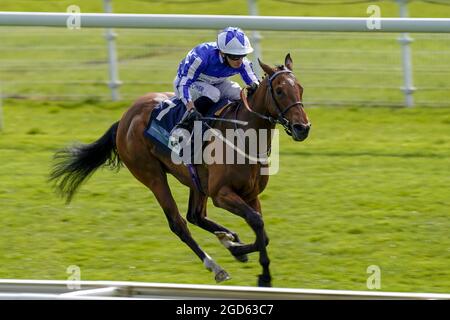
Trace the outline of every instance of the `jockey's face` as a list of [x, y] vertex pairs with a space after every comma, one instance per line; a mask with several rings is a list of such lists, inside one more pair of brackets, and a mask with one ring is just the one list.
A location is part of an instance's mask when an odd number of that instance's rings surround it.
[[229, 65], [233, 68], [237, 68], [241, 67], [241, 66], [243, 62], [243, 58], [246, 56], [238, 56], [225, 54], [225, 58], [226, 58]]

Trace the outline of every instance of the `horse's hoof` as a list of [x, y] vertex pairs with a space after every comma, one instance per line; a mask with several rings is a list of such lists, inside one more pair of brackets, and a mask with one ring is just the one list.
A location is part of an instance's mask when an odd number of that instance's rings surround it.
[[237, 255], [233, 257], [237, 260], [237, 261], [245, 263], [248, 262], [248, 256], [245, 254], [241, 255]]
[[231, 279], [231, 278], [228, 273], [224, 270], [222, 270], [217, 273], [216, 272], [215, 279], [217, 283], [218, 283]]
[[234, 241], [234, 239], [233, 234], [222, 231], [217, 231], [213, 233], [217, 236], [217, 237], [219, 240], [224, 241]]
[[271, 278], [270, 276], [260, 275], [258, 277], [258, 286], [261, 287], [272, 287], [271, 282]]

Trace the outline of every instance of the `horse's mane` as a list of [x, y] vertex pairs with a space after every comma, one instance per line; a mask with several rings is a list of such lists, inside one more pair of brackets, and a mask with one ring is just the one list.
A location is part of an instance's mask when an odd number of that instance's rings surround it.
[[[276, 65], [275, 67], [275, 71], [285, 70], [287, 68], [283, 65]], [[264, 73], [261, 79], [261, 82], [265, 80], [266, 78], [270, 78], [267, 73]], [[251, 97], [254, 93], [255, 91], [248, 93], [248, 97]]]
[[[286, 66], [282, 65], [276, 65], [275, 67], [275, 71], [285, 70], [286, 68]], [[267, 72], [266, 74], [265, 72], [264, 75], [263, 75], [261, 80], [265, 80], [268, 76]]]

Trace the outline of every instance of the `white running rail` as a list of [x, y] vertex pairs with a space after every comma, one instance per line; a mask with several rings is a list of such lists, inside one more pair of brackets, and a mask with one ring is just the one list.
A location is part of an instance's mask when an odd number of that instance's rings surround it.
[[162, 299], [240, 299], [263, 300], [450, 300], [450, 294], [422, 293], [411, 293], [368, 291], [326, 290], [310, 289], [276, 288], [267, 288], [236, 286], [197, 285], [179, 284], [131, 282], [105, 281], [73, 281], [51, 280], [31, 280], [1, 279], [0, 284], [0, 299], [38, 299], [42, 300], [53, 299]]
[[244, 29], [253, 30], [296, 31], [322, 31], [345, 32], [412, 32], [445, 33], [450, 32], [450, 18], [376, 18], [380, 23], [380, 28], [371, 28], [372, 18], [309, 17], [258, 16], [212, 15], [157, 14], [119, 14], [97, 13], [81, 13], [77, 14], [69, 13], [35, 12], [0, 12], [0, 26], [49, 26], [66, 27], [74, 17], [79, 18], [80, 28], [148, 28], [171, 29], [221, 29], [231, 25], [237, 25]]

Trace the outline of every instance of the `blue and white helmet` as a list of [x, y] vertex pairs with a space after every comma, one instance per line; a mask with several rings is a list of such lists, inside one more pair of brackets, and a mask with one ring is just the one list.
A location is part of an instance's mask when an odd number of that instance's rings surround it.
[[238, 55], [246, 55], [254, 51], [248, 38], [245, 34], [240, 28], [234, 27], [228, 27], [222, 31], [218, 34], [217, 41], [217, 45], [219, 49], [225, 54]]

